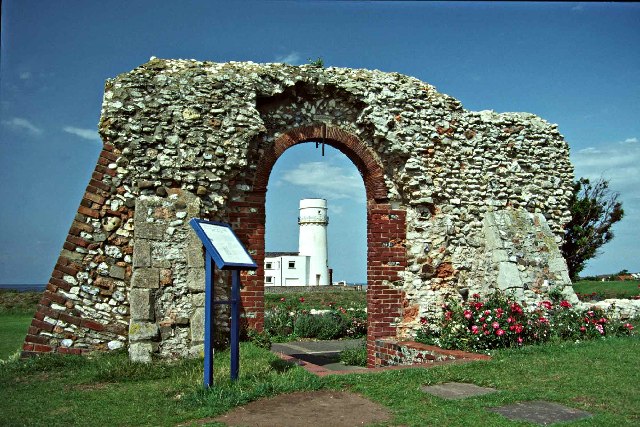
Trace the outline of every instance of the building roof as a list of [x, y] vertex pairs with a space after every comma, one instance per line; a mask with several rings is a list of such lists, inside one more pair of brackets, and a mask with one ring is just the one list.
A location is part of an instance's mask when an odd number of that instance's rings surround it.
[[300, 254], [297, 252], [265, 252], [265, 258], [269, 257], [270, 258], [285, 256], [297, 256]]

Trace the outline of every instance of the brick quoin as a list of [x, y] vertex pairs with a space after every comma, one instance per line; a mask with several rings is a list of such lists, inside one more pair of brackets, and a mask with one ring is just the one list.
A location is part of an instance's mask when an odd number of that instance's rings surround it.
[[272, 147], [266, 149], [259, 162], [251, 190], [244, 193], [241, 198], [230, 203], [230, 221], [239, 238], [246, 246], [259, 268], [253, 273], [243, 273], [241, 297], [244, 316], [248, 327], [262, 330], [264, 325], [264, 291], [265, 205], [268, 180], [275, 162], [289, 148], [300, 143], [316, 141], [324, 137], [325, 143], [339, 150], [353, 162], [363, 178], [367, 200], [367, 284], [368, 329], [367, 342], [369, 368], [376, 366], [375, 339], [395, 337], [397, 333], [395, 323], [401, 318], [404, 293], [394, 288], [393, 283], [400, 280], [399, 272], [403, 271], [407, 265], [405, 244], [406, 236], [406, 211], [392, 208], [388, 201], [388, 192], [384, 180], [384, 171], [375, 153], [354, 135], [333, 126], [315, 125], [292, 129], [278, 137]]
[[[71, 289], [72, 285], [64, 280], [65, 275], [75, 277], [81, 267], [63, 256], [59, 256], [45, 290], [36, 310], [23, 345], [22, 357], [32, 356], [42, 353], [56, 352], [68, 354], [81, 354], [84, 350], [76, 348], [67, 348], [52, 344], [48, 336], [42, 333], [51, 333], [55, 326], [44, 321], [45, 317], [62, 320], [90, 331], [102, 331], [106, 326], [91, 319], [76, 316], [80, 313], [56, 311], [51, 308], [52, 302], [62, 305], [68, 302], [66, 297], [57, 291], [61, 290], [67, 292]], [[102, 181], [105, 175], [114, 176], [115, 171], [106, 167], [119, 157], [114, 153], [114, 145], [105, 143], [97, 161], [96, 166], [78, 209], [76, 217], [71, 226], [62, 248], [71, 252], [78, 248], [87, 248], [91, 243], [80, 237], [81, 231], [92, 232], [93, 228], [83, 221], [88, 217], [99, 219], [106, 200], [111, 190], [111, 186]]]

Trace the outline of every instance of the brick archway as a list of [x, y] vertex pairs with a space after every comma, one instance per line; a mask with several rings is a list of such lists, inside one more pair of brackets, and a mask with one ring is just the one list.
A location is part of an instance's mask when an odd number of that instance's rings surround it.
[[367, 200], [367, 285], [368, 333], [367, 337], [368, 367], [376, 366], [376, 339], [396, 336], [396, 323], [401, 319], [404, 297], [403, 292], [393, 287], [393, 282], [400, 280], [399, 273], [406, 268], [406, 211], [392, 208], [388, 200], [388, 193], [384, 180], [384, 171], [372, 150], [354, 135], [336, 127], [320, 125], [292, 129], [280, 135], [272, 146], [264, 152], [259, 160], [252, 187], [240, 200], [230, 202], [230, 219], [239, 238], [244, 241], [253, 257], [260, 267], [255, 273], [245, 275], [241, 294], [243, 310], [249, 326], [261, 330], [264, 325], [264, 282], [265, 208], [267, 185], [271, 171], [277, 160], [288, 148], [301, 143], [323, 139], [328, 144], [342, 152], [354, 163], [363, 178]]

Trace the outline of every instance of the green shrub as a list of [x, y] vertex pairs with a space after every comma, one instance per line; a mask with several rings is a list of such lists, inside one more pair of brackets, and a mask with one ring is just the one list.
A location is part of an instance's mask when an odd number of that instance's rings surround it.
[[294, 329], [294, 317], [287, 309], [278, 307], [265, 312], [264, 330], [272, 336], [278, 336], [285, 337], [291, 335]]
[[346, 325], [345, 336], [352, 338], [358, 338], [366, 336], [367, 332], [367, 312], [364, 310], [341, 310], [341, 315]]
[[353, 366], [361, 366], [366, 367], [367, 363], [367, 354], [366, 343], [363, 343], [363, 345], [355, 347], [344, 349], [340, 354], [340, 360], [342, 364]]
[[611, 319], [604, 311], [595, 307], [587, 310], [575, 310], [566, 299], [555, 303], [544, 300], [534, 307], [527, 307], [501, 293], [497, 292], [485, 300], [481, 300], [479, 295], [475, 294], [468, 302], [449, 301], [442, 306], [443, 313], [442, 318], [436, 323], [429, 323], [427, 319], [422, 319], [423, 325], [416, 338], [417, 341], [446, 348], [469, 350], [485, 350], [526, 345], [556, 340], [568, 340], [587, 339], [610, 335], [629, 335], [634, 327], [630, 324]]
[[312, 315], [307, 313], [303, 313], [298, 315], [294, 323], [294, 332], [296, 336], [306, 338], [313, 338], [317, 337], [320, 332], [322, 323], [318, 318], [319, 316]]
[[317, 335], [317, 339], [326, 340], [338, 338], [344, 336], [347, 326], [343, 318], [339, 314], [332, 312], [316, 316], [319, 324], [319, 330]]
[[247, 337], [252, 343], [258, 347], [263, 348], [268, 350], [271, 348], [272, 342], [270, 334], [265, 330], [259, 332], [254, 329], [247, 330]]

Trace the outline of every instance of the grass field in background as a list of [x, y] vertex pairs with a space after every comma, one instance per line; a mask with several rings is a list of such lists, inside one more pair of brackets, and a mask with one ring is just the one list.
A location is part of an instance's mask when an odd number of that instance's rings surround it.
[[0, 289], [0, 314], [34, 314], [36, 307], [42, 296], [42, 292], [19, 292], [12, 290]]
[[640, 295], [640, 281], [579, 281], [573, 284], [574, 291], [579, 294], [588, 295], [595, 292], [600, 299], [615, 298], [629, 298]]
[[[352, 308], [366, 308], [366, 291], [348, 290], [326, 288], [321, 291], [308, 292], [264, 293], [265, 307], [267, 309], [282, 305], [282, 297], [287, 302], [299, 305], [303, 305], [307, 308], [321, 309], [326, 308], [328, 304], [333, 303], [335, 307]], [[304, 302], [300, 303], [300, 298], [304, 298]]]

